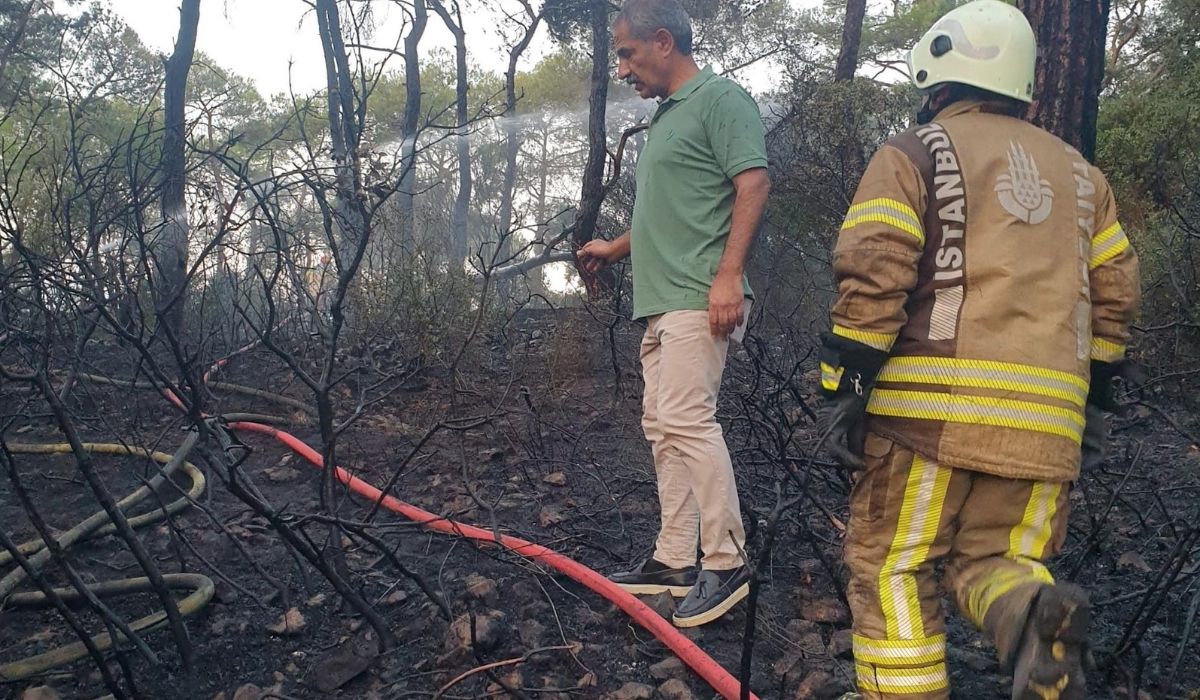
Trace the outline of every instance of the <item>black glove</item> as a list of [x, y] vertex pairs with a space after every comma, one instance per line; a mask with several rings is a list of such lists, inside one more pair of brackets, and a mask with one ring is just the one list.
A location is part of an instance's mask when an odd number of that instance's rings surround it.
[[823, 403], [818, 412], [818, 426], [824, 445], [841, 465], [854, 471], [863, 468], [862, 454], [865, 437], [865, 419], [868, 400], [877, 375], [888, 358], [888, 354], [864, 344], [831, 334], [823, 334], [820, 354]]
[[1119, 412], [1120, 408], [1114, 397], [1113, 384], [1113, 379], [1119, 377], [1125, 377], [1127, 366], [1125, 360], [1111, 363], [1092, 359], [1090, 367], [1090, 381], [1087, 402], [1088, 406], [1095, 406], [1103, 410], [1113, 412]]
[[852, 393], [841, 393], [825, 399], [817, 414], [819, 434], [824, 437], [823, 446], [832, 453], [837, 462], [847, 469], [857, 471], [864, 467], [862, 456], [865, 439], [865, 419], [867, 400]]
[[1082, 442], [1082, 461], [1081, 468], [1086, 470], [1098, 467], [1105, 462], [1108, 431], [1106, 417], [1102, 408], [1094, 404], [1088, 404], [1085, 409], [1085, 425]]
[[1108, 433], [1108, 427], [1105, 412], [1121, 413], [1122, 408], [1115, 400], [1113, 385], [1113, 378], [1120, 378], [1128, 382], [1132, 377], [1136, 382], [1137, 370], [1131, 362], [1124, 360], [1110, 363], [1092, 359], [1089, 392], [1085, 409], [1085, 424], [1081, 448], [1082, 454], [1081, 469], [1091, 469], [1100, 466], [1105, 461]]

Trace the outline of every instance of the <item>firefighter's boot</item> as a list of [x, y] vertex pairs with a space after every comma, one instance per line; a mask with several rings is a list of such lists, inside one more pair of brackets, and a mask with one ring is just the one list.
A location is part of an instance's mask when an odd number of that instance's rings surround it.
[[1070, 584], [1043, 584], [1030, 591], [1015, 590], [1011, 601], [998, 600], [988, 612], [985, 627], [993, 633], [1002, 662], [1013, 670], [1012, 700], [1083, 700], [1086, 696], [1085, 666], [1088, 656], [1088, 629], [1090, 622], [1090, 606], [1086, 593], [1078, 587]]

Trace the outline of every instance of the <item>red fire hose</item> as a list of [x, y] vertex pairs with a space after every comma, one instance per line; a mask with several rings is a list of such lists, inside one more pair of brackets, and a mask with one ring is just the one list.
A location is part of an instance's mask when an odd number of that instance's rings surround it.
[[[497, 542], [519, 555], [546, 565], [572, 578], [612, 602], [660, 640], [725, 698], [732, 700], [739, 697], [741, 687], [739, 682], [719, 664], [652, 609], [630, 594], [617, 587], [596, 571], [545, 547], [508, 535], [497, 536], [493, 532], [443, 518], [384, 494], [374, 486], [353, 476], [340, 467], [335, 467], [334, 475], [353, 492], [372, 501], [378, 501], [389, 510], [435, 531], [487, 542]], [[230, 423], [229, 428], [272, 436], [318, 468], [324, 468], [322, 457], [314, 450], [293, 435], [264, 424], [248, 422]], [[758, 700], [752, 692], [748, 697]]]

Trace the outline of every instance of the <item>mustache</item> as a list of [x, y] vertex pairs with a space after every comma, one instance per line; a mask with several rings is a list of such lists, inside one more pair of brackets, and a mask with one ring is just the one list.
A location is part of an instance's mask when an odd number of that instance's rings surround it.
[[622, 81], [628, 86], [633, 87], [638, 80], [637, 77], [632, 74], [628, 76]]

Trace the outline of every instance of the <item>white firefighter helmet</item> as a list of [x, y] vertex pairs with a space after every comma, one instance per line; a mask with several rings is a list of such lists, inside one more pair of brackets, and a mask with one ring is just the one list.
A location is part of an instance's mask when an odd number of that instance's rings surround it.
[[925, 90], [944, 83], [958, 83], [972, 86], [1028, 103], [1032, 101], [1036, 53], [1036, 38], [1028, 21], [1018, 8], [998, 0], [974, 0], [947, 13], [932, 26], [909, 52], [908, 61], [912, 81], [918, 89]]

